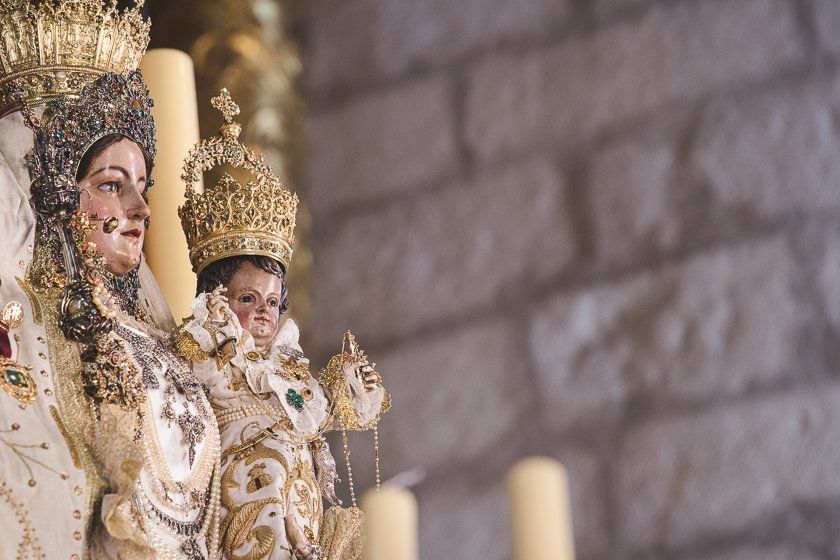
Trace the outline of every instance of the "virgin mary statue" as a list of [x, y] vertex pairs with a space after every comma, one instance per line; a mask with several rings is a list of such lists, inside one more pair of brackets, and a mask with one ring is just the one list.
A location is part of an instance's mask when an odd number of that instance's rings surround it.
[[214, 559], [218, 526], [219, 431], [204, 393], [192, 378], [189, 365], [170, 350], [164, 333], [174, 326], [161, 294], [142, 259], [142, 246], [150, 215], [147, 199], [155, 153], [155, 129], [150, 110], [152, 103], [137, 67], [148, 43], [149, 23], [143, 20], [138, 4], [120, 11], [113, 0], [0, 0], [0, 234], [4, 248], [0, 252], [0, 366], [0, 466], [0, 521], [7, 530], [0, 558], [142, 558]]

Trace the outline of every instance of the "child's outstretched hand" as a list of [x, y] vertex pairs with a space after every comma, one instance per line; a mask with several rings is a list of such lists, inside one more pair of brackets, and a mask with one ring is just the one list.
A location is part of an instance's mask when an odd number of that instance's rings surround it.
[[357, 364], [355, 368], [356, 377], [361, 380], [366, 391], [373, 391], [381, 382], [381, 377], [375, 370], [376, 363], [370, 363], [366, 358], [365, 360]]
[[226, 317], [225, 318], [224, 308], [227, 304], [228, 298], [222, 294], [228, 290], [225, 286], [219, 284], [208, 296], [207, 306], [209, 314], [209, 318], [214, 321], [224, 321]]

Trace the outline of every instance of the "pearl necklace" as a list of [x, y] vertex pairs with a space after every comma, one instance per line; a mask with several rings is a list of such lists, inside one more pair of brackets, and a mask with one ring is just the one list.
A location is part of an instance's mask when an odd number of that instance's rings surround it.
[[[186, 512], [194, 509], [194, 494], [206, 488], [210, 481], [213, 471], [213, 464], [216, 458], [220, 456], [221, 446], [219, 431], [215, 418], [211, 413], [205, 417], [208, 426], [206, 439], [190, 473], [186, 479], [179, 481], [174, 478], [160, 446], [160, 439], [150, 403], [146, 402], [143, 416], [144, 434], [141, 445], [154, 481], [152, 489], [157, 496], [179, 511]], [[174, 501], [170, 494], [175, 492], [190, 497], [181, 504]]]
[[214, 461], [213, 475], [208, 498], [202, 511], [199, 515], [201, 524], [197, 531], [194, 527], [200, 522], [181, 522], [172, 519], [164, 512], [160, 511], [146, 495], [138, 483], [135, 503], [141, 516], [145, 516], [157, 527], [161, 528], [164, 532], [177, 539], [181, 544], [181, 554], [175, 555], [154, 531], [146, 533], [150, 543], [157, 553], [168, 559], [183, 558], [184, 546], [194, 547], [199, 538], [204, 538], [209, 553], [208, 560], [219, 560], [220, 503], [221, 499], [221, 464], [218, 455]]

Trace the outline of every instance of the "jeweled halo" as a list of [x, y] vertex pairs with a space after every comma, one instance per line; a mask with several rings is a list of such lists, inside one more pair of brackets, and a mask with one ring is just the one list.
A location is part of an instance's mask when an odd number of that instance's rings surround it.
[[77, 199], [76, 176], [80, 162], [91, 145], [104, 136], [119, 134], [139, 144], [154, 158], [156, 152], [155, 139], [156, 130], [151, 111], [153, 104], [139, 69], [126, 74], [107, 73], [100, 76], [75, 98], [65, 97], [49, 102], [42, 117], [38, 119], [28, 107], [24, 109], [26, 122], [35, 132], [34, 148], [27, 158], [32, 183], [31, 190], [33, 207], [44, 217], [55, 216], [61, 211], [76, 210], [65, 199], [71, 195]]

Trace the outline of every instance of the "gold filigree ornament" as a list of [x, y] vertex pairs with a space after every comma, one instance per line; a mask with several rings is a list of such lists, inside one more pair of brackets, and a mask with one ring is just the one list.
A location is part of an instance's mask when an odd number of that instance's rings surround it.
[[118, 9], [116, 0], [0, 0], [0, 118], [25, 106], [34, 107], [63, 95], [76, 96], [100, 75], [107, 72], [122, 73], [137, 69], [149, 42], [150, 22], [142, 20], [141, 8], [145, 0], [136, 0], [133, 6], [122, 10]]
[[[186, 184], [186, 201], [178, 211], [187, 240], [193, 270], [198, 274], [209, 264], [228, 257], [242, 255], [263, 255], [279, 261], [287, 270], [292, 257], [298, 197], [284, 186], [261, 156], [240, 142], [241, 125], [233, 121], [240, 109], [225, 88], [211, 102], [223, 114], [224, 122], [219, 129], [220, 135], [202, 141], [191, 150], [185, 162], [182, 178]], [[205, 187], [204, 192], [197, 192], [195, 185], [205, 172], [223, 166], [243, 171], [253, 178], [243, 185], [227, 173], [223, 173], [218, 183]]]
[[[308, 360], [299, 360], [293, 357], [280, 358], [283, 367], [275, 372], [288, 381], [306, 382], [310, 378], [309, 365]], [[305, 400], [311, 400], [311, 389], [309, 398], [302, 394]]]
[[86, 349], [82, 356], [84, 372], [84, 392], [97, 403], [116, 404], [126, 411], [136, 410], [146, 402], [146, 393], [143, 387], [141, 368], [130, 353], [125, 341], [114, 333], [109, 333], [95, 341], [94, 345]]
[[4, 328], [7, 332], [16, 328], [23, 322], [23, 307], [18, 301], [10, 301], [4, 307], [2, 313], [0, 316], [0, 327]]

